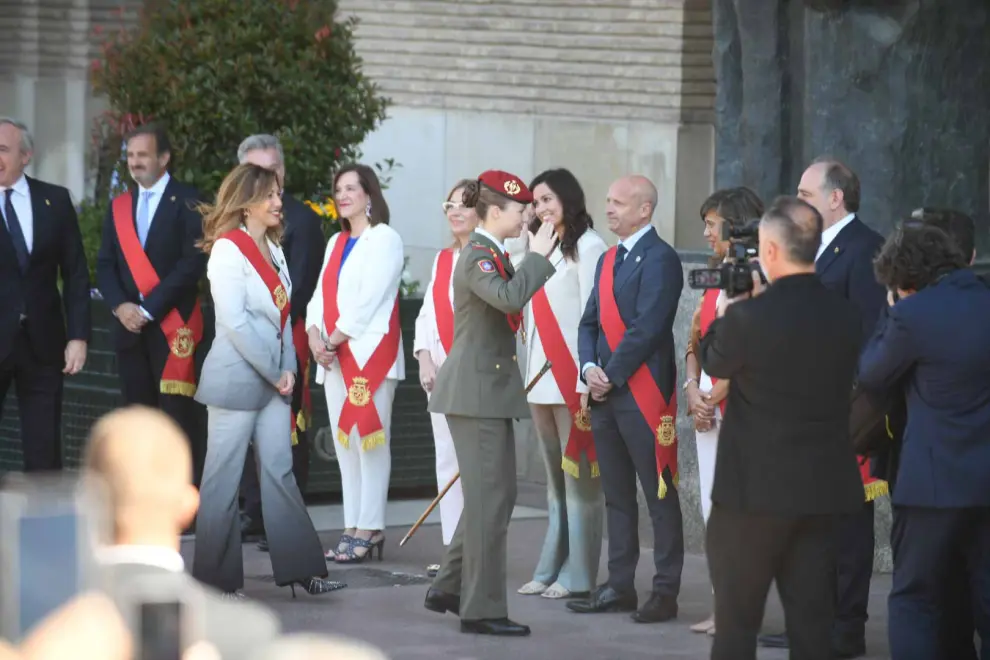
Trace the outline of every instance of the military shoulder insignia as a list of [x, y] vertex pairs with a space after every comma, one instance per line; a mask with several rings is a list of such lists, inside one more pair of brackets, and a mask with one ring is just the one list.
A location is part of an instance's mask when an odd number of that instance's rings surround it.
[[491, 273], [495, 272], [495, 267], [492, 261], [486, 260], [482, 260], [477, 263], [481, 271], [487, 273]]

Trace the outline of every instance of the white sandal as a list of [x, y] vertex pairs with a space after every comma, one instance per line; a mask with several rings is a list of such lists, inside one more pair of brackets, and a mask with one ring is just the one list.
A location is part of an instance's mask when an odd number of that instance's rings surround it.
[[524, 595], [539, 595], [544, 593], [548, 589], [548, 585], [538, 581], [530, 581], [518, 589], [518, 593]]
[[541, 595], [541, 597], [552, 599], [563, 599], [571, 596], [571, 592], [560, 584], [559, 582], [556, 582], [545, 590]]

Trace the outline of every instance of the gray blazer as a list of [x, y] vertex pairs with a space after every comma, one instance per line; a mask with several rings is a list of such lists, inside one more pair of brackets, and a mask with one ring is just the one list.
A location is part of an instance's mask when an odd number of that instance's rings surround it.
[[[268, 288], [256, 270], [232, 241], [221, 239], [214, 244], [208, 261], [207, 272], [216, 313], [216, 336], [204, 363], [195, 399], [204, 405], [236, 410], [260, 410], [275, 396], [279, 396], [276, 386], [283, 372], [298, 372], [291, 330], [288, 319], [285, 328], [281, 327], [280, 313]], [[292, 296], [289, 274], [282, 249], [269, 241], [270, 250], [289, 300]]]
[[198, 619], [196, 641], [205, 640], [214, 645], [224, 660], [241, 660], [250, 656], [276, 639], [282, 630], [279, 620], [268, 608], [250, 601], [224, 600], [219, 592], [198, 582], [187, 573], [170, 571], [162, 567], [141, 563], [119, 563], [105, 566], [106, 590], [135, 636], [140, 633], [140, 623], [136, 617], [138, 605], [131, 589], [136, 581], [150, 578], [158, 585], [167, 580], [169, 587], [194, 609], [190, 614]]

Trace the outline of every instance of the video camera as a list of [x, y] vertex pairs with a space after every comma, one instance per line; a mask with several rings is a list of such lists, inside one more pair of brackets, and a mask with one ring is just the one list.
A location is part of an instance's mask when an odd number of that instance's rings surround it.
[[759, 220], [755, 219], [738, 228], [732, 228], [728, 222], [722, 222], [720, 241], [729, 241], [729, 252], [724, 263], [714, 268], [693, 269], [689, 273], [689, 286], [693, 289], [722, 289], [730, 299], [753, 290], [752, 272], [758, 272], [762, 281], [767, 283], [758, 263], [752, 262], [758, 256], [759, 238]]

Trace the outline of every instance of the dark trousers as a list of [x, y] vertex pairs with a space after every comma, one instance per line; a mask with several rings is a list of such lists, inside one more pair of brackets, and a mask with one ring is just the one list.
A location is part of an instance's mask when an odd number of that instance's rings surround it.
[[894, 506], [891, 536], [894, 564], [893, 582], [888, 601], [888, 629], [891, 656], [893, 660], [957, 660], [956, 649], [945, 642], [945, 619], [954, 615], [956, 608], [947, 599], [952, 589], [952, 576], [961, 564], [965, 569], [971, 600], [972, 621], [981, 639], [981, 659], [990, 660], [990, 507], [937, 509], [933, 508]]
[[789, 637], [791, 660], [832, 660], [831, 634], [834, 612], [834, 537], [835, 517], [826, 515], [789, 516], [748, 513], [726, 509], [714, 503], [707, 525], [707, 555], [712, 584], [716, 594], [715, 605], [716, 631], [711, 660], [755, 660], [757, 640], [771, 583], [776, 582], [783, 608]]
[[25, 472], [62, 470], [61, 425], [61, 415], [63, 388], [63, 360], [56, 363], [44, 363], [38, 360], [32, 347], [25, 329], [21, 328], [16, 335], [10, 351], [0, 363], [0, 415], [8, 392], [13, 382], [18, 402], [24, 468]]
[[160, 409], [174, 419], [184, 431], [189, 441], [193, 459], [194, 483], [200, 485], [206, 449], [205, 409], [191, 397], [161, 393], [160, 388], [161, 377], [169, 354], [169, 348], [164, 336], [158, 326], [149, 323], [133, 344], [116, 350], [117, 364], [123, 398], [126, 405], [142, 405]]
[[653, 528], [653, 547], [655, 570], [652, 589], [655, 594], [676, 598], [679, 594], [684, 557], [682, 517], [677, 489], [671, 484], [671, 475], [665, 472], [667, 492], [663, 499], [658, 498], [659, 477], [657, 470], [655, 449], [656, 437], [641, 414], [633, 405], [631, 394], [592, 406], [592, 428], [606, 506], [608, 541], [608, 585], [620, 593], [634, 592], [634, 578], [640, 550], [638, 530], [639, 509], [636, 484], [637, 476], [643, 488]]
[[836, 517], [836, 592], [834, 634], [838, 639], [853, 642], [862, 641], [865, 636], [865, 625], [867, 621], [870, 585], [873, 569], [875, 536], [874, 529], [874, 502], [865, 502], [861, 510], [854, 514]]
[[[243, 500], [243, 512], [253, 522], [259, 524], [263, 522], [263, 518], [258, 470], [253, 451], [249, 451], [246, 456], [243, 473], [240, 485], [240, 495]], [[308, 430], [302, 430], [297, 427], [296, 431], [298, 443], [292, 447], [292, 471], [301, 494], [305, 495], [308, 482], [311, 450], [308, 435]], [[297, 381], [293, 392], [292, 403], [292, 411], [293, 419], [297, 418], [302, 408], [303, 396], [303, 385], [302, 381]]]

